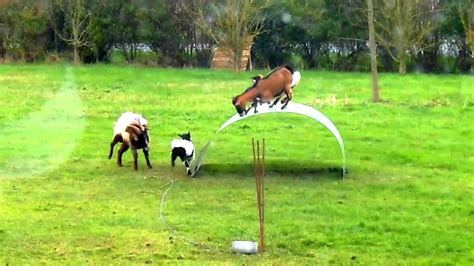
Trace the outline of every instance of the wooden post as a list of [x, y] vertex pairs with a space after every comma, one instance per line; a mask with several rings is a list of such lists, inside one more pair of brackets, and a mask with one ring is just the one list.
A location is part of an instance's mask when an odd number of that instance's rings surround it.
[[260, 187], [261, 191], [261, 199], [262, 227], [262, 237], [261, 235], [262, 241], [262, 253], [265, 249], [266, 244], [265, 241], [265, 210], [264, 205], [265, 207], [264, 192], [264, 178], [266, 173], [265, 172], [265, 138], [263, 138], [262, 143], [262, 153], [261, 172], [261, 183]]
[[372, 0], [367, 0], [368, 10], [368, 16], [369, 38], [369, 43], [370, 53], [371, 65], [372, 87], [372, 98], [373, 102], [380, 102], [380, 88], [378, 82], [377, 64], [376, 55], [375, 31], [374, 27], [373, 8]]
[[263, 139], [262, 144], [262, 152], [260, 155], [260, 142], [258, 139], [255, 146], [255, 141], [252, 137], [253, 156], [254, 162], [254, 172], [256, 179], [257, 204], [259, 219], [259, 240], [258, 244], [259, 246], [258, 250], [262, 253], [265, 249], [265, 229], [264, 220], [265, 222], [264, 213], [264, 183], [265, 169], [264, 165], [265, 159], [265, 139]]

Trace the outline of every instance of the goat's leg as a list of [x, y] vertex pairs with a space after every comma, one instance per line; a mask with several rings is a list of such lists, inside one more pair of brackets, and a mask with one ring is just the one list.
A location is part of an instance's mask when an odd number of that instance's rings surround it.
[[256, 99], [254, 99], [253, 104], [254, 109], [254, 113], [258, 113], [257, 108], [258, 102], [260, 102]]
[[[281, 110], [285, 109], [287, 106], [290, 98], [288, 97], [287, 97], [283, 100], [285, 100], [283, 106], [282, 104]], [[282, 102], [283, 104], [283, 101]]]
[[118, 135], [115, 135], [113, 140], [110, 145], [110, 150], [109, 154], [108, 159], [111, 159], [113, 154], [113, 150], [115, 145], [122, 140], [122, 138], [120, 134], [116, 134]]
[[171, 157], [171, 164], [173, 168], [175, 165], [175, 160], [177, 159], [178, 155], [173, 151], [172, 150]]
[[131, 148], [132, 152], [134, 161], [134, 170], [137, 171], [138, 169], [138, 153], [136, 148], [134, 147]]
[[288, 97], [286, 96], [282, 99], [281, 100], [281, 104], [285, 103], [287, 101]]
[[118, 152], [117, 164], [121, 167], [123, 167], [122, 161], [122, 157], [123, 153], [127, 151], [129, 148], [128, 144], [124, 143], [123, 142]]
[[150, 170], [152, 168], [151, 161], [150, 163], [149, 156], [149, 151], [147, 147], [143, 149], [143, 152], [146, 160], [147, 166]]
[[252, 103], [248, 108], [244, 110], [245, 112], [246, 115], [252, 108], [256, 108], [255, 109], [256, 112], [257, 102], [258, 104], [257, 99], [254, 99], [252, 102]]
[[113, 155], [113, 149], [116, 143], [112, 142], [110, 145], [110, 149], [108, 159], [111, 159]]
[[253, 106], [253, 104], [251, 105], [246, 109], [244, 111], [245, 114], [249, 113], [247, 112], [250, 111], [250, 110]]
[[292, 90], [290, 86], [286, 86], [284, 89], [284, 91], [286, 95], [286, 100], [285, 104], [281, 107], [282, 110], [287, 107], [287, 106], [289, 102], [292, 98]]
[[282, 95], [279, 95], [275, 100], [270, 106], [270, 108], [273, 108], [278, 102], [282, 97]]
[[[288, 96], [285, 97], [285, 98], [281, 100], [282, 105], [284, 103], [286, 102], [284, 101], [288, 102], [289, 100], [288, 101]], [[289, 91], [292, 96], [293, 89], [291, 88], [290, 87]]]
[[191, 175], [190, 165], [189, 160], [185, 160], [184, 163], [186, 167], [187, 173], [189, 175]]

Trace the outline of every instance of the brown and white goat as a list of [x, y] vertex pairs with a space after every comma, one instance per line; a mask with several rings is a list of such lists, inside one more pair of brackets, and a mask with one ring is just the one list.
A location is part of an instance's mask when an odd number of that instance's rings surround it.
[[[249, 109], [253, 106], [256, 113], [257, 111], [256, 107], [258, 102], [265, 102], [270, 103], [276, 96], [276, 98], [271, 107], [272, 107], [280, 100], [284, 93], [287, 97], [281, 101], [283, 103], [282, 109], [284, 109], [292, 98], [293, 88], [299, 82], [300, 76], [299, 72], [288, 66], [284, 66], [274, 70], [264, 78], [257, 76], [252, 78], [254, 82], [253, 86], [244, 91], [245, 92], [233, 98], [232, 102], [236, 109], [236, 110], [241, 116], [247, 113]], [[247, 104], [252, 102], [252, 106], [248, 109], [246, 109]]]
[[[109, 159], [112, 158], [114, 146], [121, 141], [122, 144], [118, 152], [117, 164], [121, 167], [123, 166], [122, 161], [122, 155], [130, 148], [132, 152], [134, 160], [134, 170], [138, 170], [138, 149], [142, 149], [145, 157], [148, 168], [152, 168], [149, 158], [149, 145], [150, 141], [148, 124], [144, 123], [145, 124], [140, 123], [140, 119], [133, 119], [126, 125], [120, 125], [115, 127], [114, 133], [114, 137], [110, 145]], [[124, 121], [120, 119], [122, 119], [126, 113], [125, 112], [116, 124], [123, 124]], [[116, 130], [120, 127], [126, 127], [122, 130]], [[143, 117], [142, 120], [147, 121]]]

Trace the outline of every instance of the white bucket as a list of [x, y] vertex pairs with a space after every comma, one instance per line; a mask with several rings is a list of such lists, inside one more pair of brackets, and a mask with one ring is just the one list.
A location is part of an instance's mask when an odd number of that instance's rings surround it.
[[245, 241], [239, 240], [241, 241], [232, 241], [232, 251], [237, 253], [250, 254], [256, 254], [258, 250], [258, 243], [253, 241]]

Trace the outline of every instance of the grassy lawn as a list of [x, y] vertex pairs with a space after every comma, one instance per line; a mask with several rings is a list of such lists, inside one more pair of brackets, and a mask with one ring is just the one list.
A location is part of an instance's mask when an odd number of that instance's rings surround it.
[[[250, 76], [268, 71], [243, 72], [239, 74], [223, 71], [158, 69], [110, 66], [73, 67], [34, 65], [0, 65], [0, 132], [3, 140], [0, 149], [0, 264], [128, 264], [132, 263], [237, 264], [457, 264], [472, 265], [474, 261], [474, 168], [474, 78], [469, 76], [413, 74], [401, 77], [395, 74], [382, 74], [380, 78], [383, 103], [371, 104], [370, 75], [363, 73], [338, 73], [302, 71], [302, 80], [295, 90], [294, 101], [313, 106], [328, 116], [337, 126], [345, 142], [349, 175], [344, 182], [332, 168], [341, 166], [341, 155], [336, 141], [322, 125], [296, 115], [266, 115], [242, 121], [215, 137], [214, 131], [235, 112], [230, 99], [251, 84]], [[133, 171], [131, 153], [127, 152], [124, 158], [125, 168], [117, 167], [115, 161], [106, 159], [113, 131], [113, 123], [123, 111], [138, 111], [149, 120], [152, 131], [151, 159], [154, 169], [146, 169], [144, 158], [140, 153], [138, 173]], [[257, 240], [258, 225], [251, 145], [251, 137], [267, 139], [266, 210], [267, 252], [254, 256], [231, 254], [231, 240]], [[211, 139], [216, 139], [196, 180], [189, 178], [181, 164], [170, 168], [169, 145], [176, 134], [190, 131], [198, 149]], [[175, 181], [166, 196], [163, 213], [172, 230], [159, 218], [160, 201], [171, 180]]]

